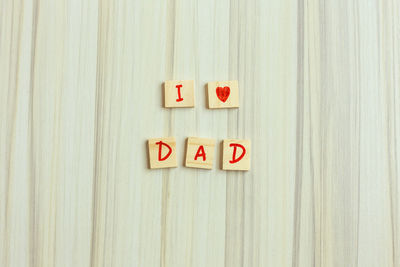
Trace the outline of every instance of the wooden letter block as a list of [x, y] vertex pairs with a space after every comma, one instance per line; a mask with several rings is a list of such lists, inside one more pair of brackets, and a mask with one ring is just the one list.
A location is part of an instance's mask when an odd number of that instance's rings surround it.
[[176, 142], [174, 137], [165, 137], [167, 138], [149, 139], [148, 141], [148, 145], [150, 165], [150, 169], [163, 168], [168, 168], [177, 167], [176, 152]]
[[194, 80], [186, 80], [178, 81], [180, 80], [173, 81], [165, 81], [164, 88], [164, 104], [166, 108], [194, 107]]
[[212, 169], [213, 165], [215, 145], [215, 140], [211, 139], [200, 138], [194, 137], [189, 137], [187, 140], [187, 146], [185, 166], [188, 167], [195, 168]]
[[208, 82], [208, 105], [210, 109], [229, 108], [235, 108], [239, 107], [239, 96], [238, 81], [219, 81], [215, 82]]
[[250, 170], [251, 146], [251, 140], [245, 140], [225, 139], [223, 142], [223, 167], [222, 165], [223, 170]]

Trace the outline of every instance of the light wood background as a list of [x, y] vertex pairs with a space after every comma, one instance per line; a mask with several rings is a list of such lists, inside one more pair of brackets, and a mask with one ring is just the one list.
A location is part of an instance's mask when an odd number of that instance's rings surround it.
[[[86, 266], [181, 267], [250, 267], [313, 266], [352, 267], [399, 267], [400, 260], [400, 2], [395, 0], [113, 0], [0, 0], [0, 267]], [[216, 167], [211, 171], [182, 168], [186, 136], [214, 137], [219, 142], [225, 138], [248, 138], [252, 140], [252, 169], [248, 172], [226, 172]], [[237, 79], [240, 87], [240, 110], [209, 110], [205, 108], [205, 85], [207, 81]], [[162, 109], [161, 84], [167, 79], [195, 79], [197, 108], [173, 110]], [[146, 138], [173, 136], [177, 138], [179, 167], [172, 170], [148, 170], [147, 165]]]

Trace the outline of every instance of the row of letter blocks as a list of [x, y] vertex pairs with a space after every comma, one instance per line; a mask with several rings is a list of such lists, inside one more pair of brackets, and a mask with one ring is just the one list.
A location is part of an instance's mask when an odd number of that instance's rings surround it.
[[[222, 170], [250, 170], [250, 160], [251, 144], [250, 140], [225, 139], [222, 143]], [[189, 137], [187, 140], [185, 166], [192, 168], [212, 169], [214, 160], [215, 140], [211, 139], [193, 137]], [[150, 167], [151, 169], [164, 168], [170, 168], [177, 167], [176, 142], [174, 137], [165, 137], [167, 138], [149, 139], [148, 144]]]
[[[238, 81], [232, 80], [234, 81], [225, 81], [209, 82], [207, 86], [208, 106], [210, 109], [233, 108], [239, 108], [239, 96]], [[164, 88], [164, 106], [167, 108], [176, 108], [195, 107], [194, 80], [172, 80], [170, 81], [165, 81]]]

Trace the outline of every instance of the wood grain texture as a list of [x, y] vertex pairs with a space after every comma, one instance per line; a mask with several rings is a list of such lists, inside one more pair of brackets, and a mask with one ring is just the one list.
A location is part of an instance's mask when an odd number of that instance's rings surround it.
[[[396, 0], [173, 0], [85, 0], [0, 0], [0, 267], [34, 266], [132, 266], [193, 267], [216, 266], [235, 267], [318, 266], [399, 267], [400, 260], [400, 2]], [[220, 141], [227, 138], [252, 139], [252, 165], [250, 172], [225, 172], [215, 166], [212, 171], [184, 168], [185, 139], [189, 136], [203, 136]], [[148, 170], [146, 139], [160, 136], [176, 136], [179, 168], [159, 170]], [[206, 82], [218, 80], [239, 80], [240, 109], [209, 110], [206, 106]], [[162, 82], [174, 79], [195, 81], [196, 107], [192, 109], [163, 109]], [[216, 146], [216, 155], [220, 155], [221, 147]]]

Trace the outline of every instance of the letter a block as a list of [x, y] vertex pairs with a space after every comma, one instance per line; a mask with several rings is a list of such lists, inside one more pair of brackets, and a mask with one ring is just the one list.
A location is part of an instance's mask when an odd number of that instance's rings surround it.
[[164, 106], [167, 108], [194, 107], [194, 80], [175, 80], [173, 81], [165, 81], [164, 88]]
[[228, 81], [208, 82], [208, 105], [210, 109], [231, 108], [235, 108], [239, 107], [239, 96], [238, 81]]
[[195, 168], [212, 169], [213, 165], [215, 145], [215, 140], [211, 139], [200, 138], [192, 137], [187, 138], [187, 144], [186, 157], [185, 166], [188, 167]]
[[174, 137], [166, 137], [168, 138], [148, 139], [148, 145], [150, 165], [150, 169], [163, 168], [168, 168], [177, 167], [176, 152], [176, 142]]
[[223, 142], [223, 163], [222, 170], [250, 170], [251, 140], [245, 140], [225, 139]]

